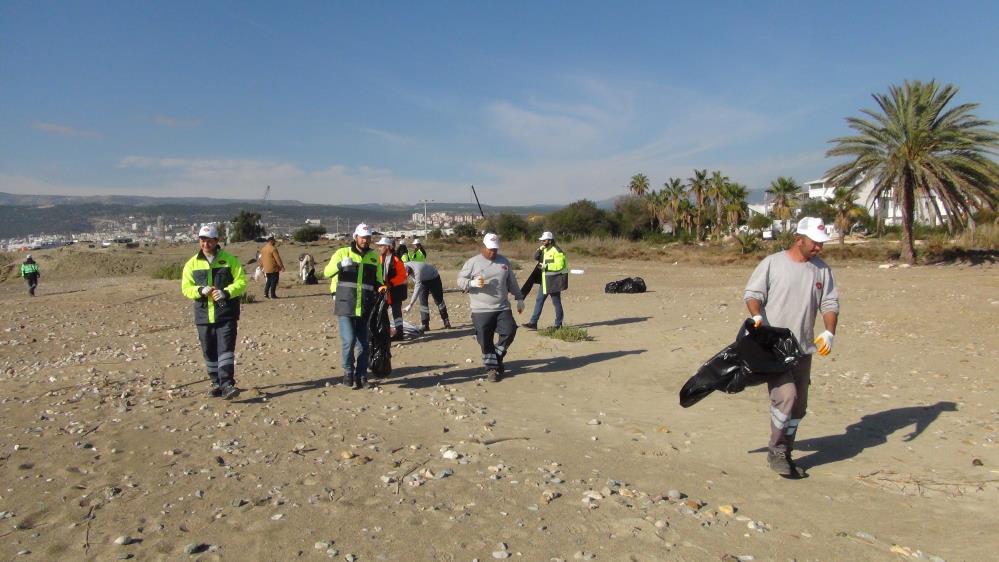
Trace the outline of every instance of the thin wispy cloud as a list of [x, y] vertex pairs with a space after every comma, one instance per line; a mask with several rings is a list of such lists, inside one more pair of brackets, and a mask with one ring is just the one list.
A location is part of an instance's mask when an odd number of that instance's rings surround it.
[[395, 144], [409, 144], [413, 142], [413, 139], [401, 134], [374, 128], [363, 127], [358, 130], [365, 134], [370, 135]]
[[77, 129], [69, 126], [51, 123], [41, 122], [37, 122], [32, 124], [33, 129], [50, 134], [66, 137], [93, 138], [101, 136], [95, 132]]
[[175, 128], [193, 128], [201, 125], [201, 120], [195, 119], [184, 119], [162, 115], [153, 116], [153, 122], [164, 127]]

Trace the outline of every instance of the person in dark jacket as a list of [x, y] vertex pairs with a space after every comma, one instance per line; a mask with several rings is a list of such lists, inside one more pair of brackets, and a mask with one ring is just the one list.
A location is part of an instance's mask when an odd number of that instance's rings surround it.
[[28, 287], [30, 296], [34, 297], [40, 275], [40, 272], [37, 264], [30, 254], [26, 256], [26, 260], [20, 265], [20, 276], [26, 280]]
[[240, 296], [245, 293], [247, 281], [242, 265], [236, 257], [220, 249], [216, 225], [206, 224], [199, 231], [199, 252], [184, 265], [181, 282], [181, 292], [193, 301], [194, 317], [206, 366], [211, 383], [210, 396], [231, 399], [239, 394], [234, 378], [235, 364], [235, 347], [237, 339], [237, 324], [240, 314]]

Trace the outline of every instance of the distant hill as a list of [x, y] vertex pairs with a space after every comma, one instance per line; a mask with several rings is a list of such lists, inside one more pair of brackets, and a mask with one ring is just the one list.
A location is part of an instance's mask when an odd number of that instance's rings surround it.
[[[0, 192], [0, 205], [21, 206], [34, 206], [92, 204], [134, 206], [171, 205], [212, 206], [231, 203], [260, 204], [260, 200], [238, 199], [221, 199], [201, 197], [166, 197], [107, 195], [81, 196], [15, 194]], [[268, 200], [267, 205], [288, 206], [300, 206], [305, 204], [296, 200]]]

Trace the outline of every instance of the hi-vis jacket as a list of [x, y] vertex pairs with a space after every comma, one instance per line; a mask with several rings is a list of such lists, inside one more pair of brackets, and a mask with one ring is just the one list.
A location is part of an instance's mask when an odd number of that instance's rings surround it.
[[20, 277], [28, 277], [33, 275], [37, 276], [39, 273], [39, 268], [36, 262], [32, 261], [22, 263], [20, 267]]
[[[324, 277], [332, 278], [330, 291], [334, 296], [334, 315], [339, 316], [363, 317], [375, 301], [378, 287], [382, 285], [384, 278], [378, 254], [370, 248], [362, 256], [353, 242], [350, 246], [341, 248], [333, 254], [324, 270]], [[340, 265], [344, 257], [349, 257], [353, 264], [345, 269]]]
[[[246, 292], [247, 281], [242, 265], [235, 256], [219, 249], [213, 262], [209, 264], [208, 260], [201, 251], [187, 261], [183, 269], [181, 283], [181, 290], [184, 296], [194, 301], [193, 305], [195, 324], [201, 325], [221, 323], [239, 319], [240, 311], [240, 296]], [[200, 289], [207, 286], [222, 289], [227, 295], [227, 299], [218, 304], [209, 297], [202, 296]]]
[[565, 253], [554, 243], [546, 249], [542, 247], [535, 253], [535, 259], [541, 263], [542, 267], [542, 290], [543, 294], [552, 294], [561, 292], [568, 288], [568, 265]]
[[420, 262], [426, 262], [426, 252], [419, 248], [415, 248], [412, 252], [404, 253], [402, 256], [402, 261], [405, 262], [413, 261]]

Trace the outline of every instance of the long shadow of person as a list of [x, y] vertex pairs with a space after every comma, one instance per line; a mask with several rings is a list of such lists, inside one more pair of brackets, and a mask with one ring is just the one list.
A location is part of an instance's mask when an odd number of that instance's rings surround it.
[[815, 452], [796, 460], [797, 464], [806, 470], [814, 467], [846, 460], [857, 456], [866, 449], [887, 443], [887, 437], [899, 430], [915, 424], [915, 428], [902, 439], [907, 442], [912, 441], [925, 431], [943, 412], [957, 412], [956, 402], [942, 401], [930, 406], [916, 406], [892, 409], [864, 416], [857, 422], [847, 426], [842, 434], [825, 436], [796, 442], [795, 449]]

